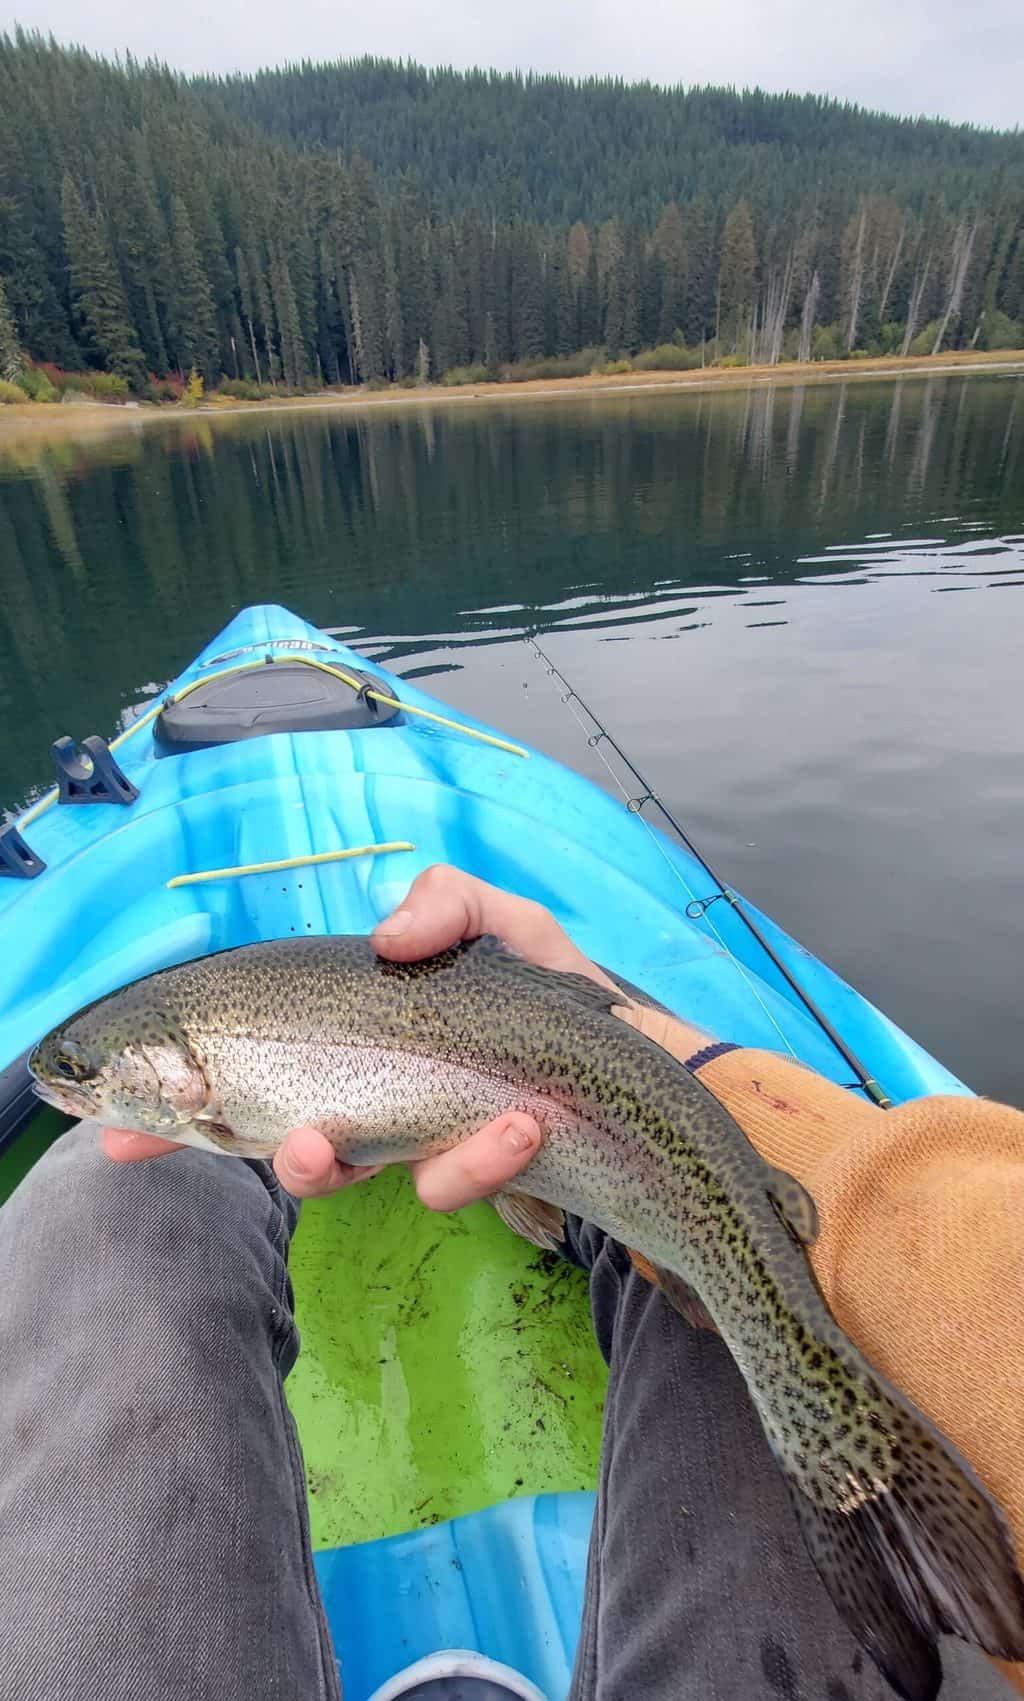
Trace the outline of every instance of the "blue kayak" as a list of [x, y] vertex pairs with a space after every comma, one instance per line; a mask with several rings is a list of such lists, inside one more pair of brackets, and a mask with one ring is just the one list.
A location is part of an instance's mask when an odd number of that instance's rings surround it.
[[[242, 611], [110, 748], [99, 738], [56, 749], [57, 785], [0, 836], [0, 896], [5, 946], [0, 966], [0, 1073], [15, 1098], [24, 1086], [24, 1055], [44, 1032], [85, 1004], [140, 976], [202, 954], [289, 935], [366, 932], [400, 901], [418, 871], [446, 861], [546, 905], [587, 954], [718, 1037], [788, 1053], [852, 1090], [896, 1103], [929, 1093], [968, 1093], [967, 1088], [881, 1013], [759, 911], [719, 885], [699, 855], [602, 790], [506, 733], [459, 714], [278, 606]], [[523, 1496], [492, 1505], [494, 1480], [481, 1473], [478, 1493], [458, 1502], [478, 1509], [414, 1528], [412, 1490], [398, 1498], [382, 1540], [356, 1541], [346, 1520], [325, 1521], [318, 1568], [345, 1679], [347, 1701], [363, 1701], [400, 1666], [442, 1645], [470, 1646], [519, 1668], [552, 1698], [565, 1692], [578, 1623], [592, 1497], [587, 1493], [536, 1494], [527, 1470]]]

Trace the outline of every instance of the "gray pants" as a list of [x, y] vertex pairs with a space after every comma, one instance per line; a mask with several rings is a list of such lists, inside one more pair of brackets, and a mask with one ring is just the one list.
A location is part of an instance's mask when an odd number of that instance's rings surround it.
[[[298, 1210], [267, 1167], [188, 1152], [149, 1163], [114, 1166], [97, 1150], [95, 1130], [85, 1125], [60, 1141], [29, 1176], [0, 1216], [0, 1701], [338, 1701], [340, 1686], [312, 1565], [301, 1453], [282, 1387], [298, 1351], [286, 1257]], [[806, 1556], [781, 1483], [730, 1358], [716, 1337], [687, 1328], [602, 1234], [575, 1223], [568, 1254], [589, 1269], [595, 1328], [610, 1369], [600, 1484], [572, 1701], [884, 1701], [891, 1693], [842, 1627]], [[943, 1689], [944, 1701], [983, 1701], [1009, 1693], [984, 1662], [963, 1655]]]

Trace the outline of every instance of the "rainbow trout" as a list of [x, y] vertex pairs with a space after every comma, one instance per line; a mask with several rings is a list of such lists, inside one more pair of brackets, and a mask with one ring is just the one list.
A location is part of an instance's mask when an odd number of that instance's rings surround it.
[[522, 1177], [524, 1194], [583, 1217], [645, 1256], [684, 1312], [697, 1296], [735, 1359], [788, 1485], [813, 1558], [842, 1616], [905, 1701], [931, 1701], [941, 1682], [936, 1637], [947, 1631], [1007, 1660], [1024, 1659], [1024, 1590], [1006, 1521], [968, 1466], [936, 1429], [875, 1371], [837, 1325], [818, 1291], [804, 1248], [817, 1231], [813, 1201], [794, 1179], [765, 1163], [727, 1112], [676, 1059], [611, 1013], [630, 1000], [583, 977], [539, 969], [487, 938], [410, 965], [383, 962], [363, 937], [310, 938], [248, 946], [160, 972], [96, 1003], [51, 1033], [30, 1058], [41, 1095], [68, 1112], [229, 1154], [271, 1156], [290, 1127], [303, 1123], [320, 1127], [343, 1159], [365, 1165], [440, 1153], [503, 1111], [529, 1111], [546, 1130], [545, 1143]]

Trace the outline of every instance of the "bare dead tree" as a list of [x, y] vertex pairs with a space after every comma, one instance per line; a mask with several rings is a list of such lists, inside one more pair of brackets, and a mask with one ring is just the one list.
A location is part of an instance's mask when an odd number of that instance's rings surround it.
[[923, 268], [919, 262], [915, 275], [910, 294], [905, 332], [900, 352], [902, 356], [906, 356], [915, 334], [922, 301], [931, 265], [931, 252], [924, 259]]
[[853, 257], [849, 304], [849, 318], [846, 343], [847, 352], [851, 352], [855, 344], [863, 283], [864, 261], [864, 241], [866, 225], [866, 207], [862, 203]]
[[964, 222], [958, 228], [954, 243], [949, 292], [945, 310], [932, 351], [933, 355], [939, 353], [952, 317], [959, 314], [966, 278], [977, 230], [977, 220], [968, 231]]
[[781, 355], [785, 327], [793, 285], [794, 269], [794, 249], [790, 247], [782, 270], [774, 269], [769, 273], [762, 302], [756, 359], [759, 364], [777, 364]]
[[800, 362], [805, 363], [810, 361], [812, 336], [821, 288], [819, 273], [816, 269], [813, 274], [804, 300], [797, 357]]
[[252, 318], [247, 316], [247, 323], [256, 374], [258, 383], [262, 385], [262, 376], [254, 331]]
[[885, 323], [885, 309], [892, 287], [903, 249], [906, 231], [906, 227], [903, 223], [900, 228], [896, 245], [894, 249], [881, 294], [879, 304], [879, 324]]
[[366, 364], [361, 307], [355, 275], [353, 270], [349, 275], [349, 296], [356, 369], [360, 378], [366, 376]]

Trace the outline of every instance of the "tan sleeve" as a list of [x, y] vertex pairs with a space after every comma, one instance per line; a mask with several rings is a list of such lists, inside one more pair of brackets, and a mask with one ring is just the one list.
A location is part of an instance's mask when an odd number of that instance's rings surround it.
[[[957, 1097], [924, 1098], [884, 1112], [774, 1053], [740, 1049], [724, 1053], [699, 1070], [699, 1078], [727, 1108], [765, 1159], [795, 1175], [815, 1197], [821, 1221], [821, 1235], [809, 1254], [818, 1281], [841, 1327], [880, 1371], [906, 1392], [964, 1454], [1009, 1517], [1021, 1561], [1024, 1555], [1024, 1114], [983, 1100]], [[685, 1060], [695, 1052], [692, 1029], [634, 1009], [624, 1017]], [[1024, 1694], [1024, 1667], [995, 1662], [1015, 1687]]]

